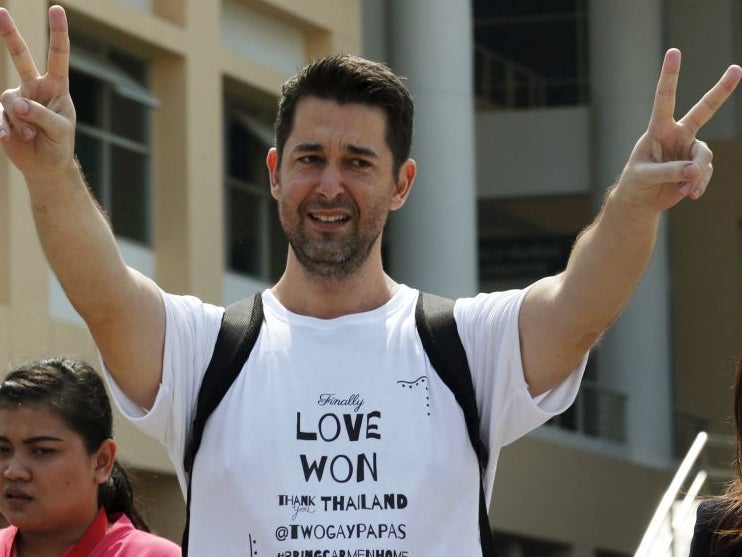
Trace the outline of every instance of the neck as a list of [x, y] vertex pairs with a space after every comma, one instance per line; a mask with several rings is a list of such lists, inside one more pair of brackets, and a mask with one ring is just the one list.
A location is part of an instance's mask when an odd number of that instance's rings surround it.
[[19, 531], [17, 532], [14, 546], [15, 550], [14, 557], [57, 557], [63, 553], [71, 545], [77, 541], [66, 535], [52, 535], [48, 536], [40, 535], [33, 535]]
[[94, 513], [88, 520], [62, 526], [57, 530], [51, 530], [43, 532], [23, 530], [19, 529], [16, 533], [13, 546], [15, 552], [14, 557], [57, 557], [73, 545], [78, 544], [98, 515], [97, 508]]
[[285, 308], [295, 313], [324, 319], [328, 319], [350, 314], [368, 311], [378, 308], [390, 300], [399, 285], [383, 271], [380, 260], [377, 264], [369, 263], [352, 275], [341, 278], [320, 277], [309, 273], [290, 255], [284, 274], [272, 289], [273, 293]]

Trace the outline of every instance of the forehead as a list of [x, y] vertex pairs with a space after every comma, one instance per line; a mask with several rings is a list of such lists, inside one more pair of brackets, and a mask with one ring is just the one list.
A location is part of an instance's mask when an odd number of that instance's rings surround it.
[[43, 434], [60, 436], [74, 433], [59, 415], [43, 406], [25, 403], [16, 407], [11, 406], [0, 408], [0, 435], [10, 438], [21, 438]]
[[335, 101], [313, 97], [305, 97], [297, 103], [292, 130], [288, 138], [287, 144], [306, 143], [315, 143], [328, 146], [333, 144], [367, 146], [380, 150], [386, 146], [386, 129], [387, 119], [386, 114], [381, 107], [357, 103], [341, 104]]

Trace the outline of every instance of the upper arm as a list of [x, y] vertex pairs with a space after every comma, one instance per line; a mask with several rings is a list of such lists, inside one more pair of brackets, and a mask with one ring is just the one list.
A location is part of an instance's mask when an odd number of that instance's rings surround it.
[[533, 285], [526, 294], [519, 313], [519, 337], [522, 361], [525, 378], [532, 396], [537, 396], [557, 386], [571, 373], [600, 336], [602, 329], [585, 327], [584, 322], [575, 315], [574, 309], [561, 291], [563, 274], [543, 278]]
[[164, 305], [160, 290], [154, 282], [134, 269], [127, 268], [130, 280], [126, 281], [125, 291], [119, 293], [116, 298], [121, 301], [112, 307], [114, 311], [109, 310], [106, 315], [86, 319], [87, 325], [111, 375], [123, 392], [134, 402], [143, 408], [150, 409], [154, 403], [161, 381], [166, 322]]

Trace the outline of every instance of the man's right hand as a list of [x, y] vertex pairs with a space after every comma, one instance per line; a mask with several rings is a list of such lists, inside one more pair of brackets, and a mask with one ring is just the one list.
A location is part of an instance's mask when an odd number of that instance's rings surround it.
[[2, 118], [0, 122], [0, 139], [10, 160], [24, 175], [29, 183], [68, 171], [74, 163], [75, 110], [69, 91], [69, 67], [70, 45], [66, 15], [62, 6], [52, 6], [49, 10], [50, 39], [46, 73], [41, 76], [24, 40], [7, 10], [0, 7], [0, 33], [20, 78], [20, 86], [4, 91], [0, 96]]

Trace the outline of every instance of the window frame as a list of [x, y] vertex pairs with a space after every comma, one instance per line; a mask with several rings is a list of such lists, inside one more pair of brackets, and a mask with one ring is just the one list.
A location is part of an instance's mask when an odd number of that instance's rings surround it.
[[[77, 46], [71, 49], [70, 70], [81, 74], [96, 82], [94, 87], [100, 87], [99, 105], [96, 109], [101, 118], [98, 125], [76, 121], [76, 136], [83, 136], [95, 142], [99, 151], [96, 155], [99, 159], [100, 174], [98, 178], [96, 200], [113, 224], [115, 209], [112, 205], [114, 184], [113, 175], [113, 151], [118, 148], [143, 158], [142, 186], [143, 191], [142, 224], [137, 237], [121, 234], [114, 229], [116, 236], [146, 247], [152, 247], [154, 226], [153, 219], [154, 194], [153, 183], [153, 125], [151, 111], [160, 106], [160, 101], [151, 93], [148, 85], [151, 65], [148, 60], [128, 51], [89, 37], [77, 37], [85, 46]], [[114, 95], [140, 104], [144, 110], [143, 117], [142, 141], [137, 141], [114, 132]], [[140, 66], [143, 79], [139, 81], [130, 75], [110, 59], [112, 53], [127, 57]]]

